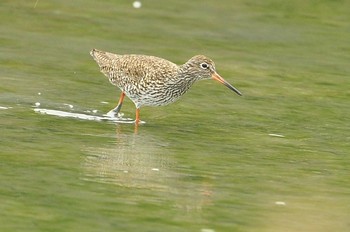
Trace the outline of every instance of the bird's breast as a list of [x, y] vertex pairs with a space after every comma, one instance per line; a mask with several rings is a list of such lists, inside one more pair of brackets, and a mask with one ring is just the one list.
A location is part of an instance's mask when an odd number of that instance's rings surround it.
[[186, 93], [190, 86], [183, 83], [176, 82], [172, 81], [165, 82], [159, 81], [153, 81], [149, 82], [144, 80], [140, 80], [136, 85], [125, 85], [121, 90], [125, 92], [128, 97], [135, 103], [136, 107], [145, 106], [161, 106], [169, 104], [179, 99], [182, 95]]

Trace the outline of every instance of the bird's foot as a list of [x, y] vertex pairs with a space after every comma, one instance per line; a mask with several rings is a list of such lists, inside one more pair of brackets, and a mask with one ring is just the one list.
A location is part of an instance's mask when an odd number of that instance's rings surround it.
[[147, 124], [146, 123], [146, 122], [139, 119], [135, 119], [134, 121], [133, 119], [133, 123], [135, 123], [135, 125]]
[[120, 113], [113, 110], [111, 110], [105, 114], [107, 117], [114, 118], [121, 118], [125, 115], [122, 113]]

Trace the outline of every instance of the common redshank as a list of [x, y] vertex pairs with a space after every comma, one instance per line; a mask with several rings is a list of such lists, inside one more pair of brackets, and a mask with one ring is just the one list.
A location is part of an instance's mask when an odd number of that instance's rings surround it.
[[196, 81], [211, 78], [221, 83], [239, 95], [243, 95], [239, 91], [220, 76], [216, 71], [214, 62], [206, 56], [201, 55], [197, 55], [188, 60], [184, 65], [177, 65], [167, 60], [155, 56], [139, 55], [120, 55], [94, 49], [90, 53], [99, 66], [102, 73], [109, 78], [110, 83], [118, 87], [121, 91], [121, 95], [117, 106], [107, 114], [118, 115], [123, 103], [125, 95], [132, 100], [136, 107], [136, 117], [135, 122], [137, 125], [140, 121], [140, 106], [161, 106], [169, 104], [179, 99], [182, 95], [186, 93], [189, 89]]

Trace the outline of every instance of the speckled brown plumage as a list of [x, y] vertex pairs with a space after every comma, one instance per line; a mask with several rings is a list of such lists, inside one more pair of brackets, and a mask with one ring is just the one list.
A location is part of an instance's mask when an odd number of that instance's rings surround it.
[[141, 106], [159, 106], [166, 105], [175, 101], [181, 97], [194, 83], [199, 80], [212, 78], [217, 80], [241, 96], [241, 93], [216, 73], [214, 62], [208, 58], [202, 55], [198, 55], [193, 57], [183, 65], [177, 65], [167, 60], [153, 56], [139, 55], [119, 55], [94, 49], [90, 53], [99, 66], [102, 73], [108, 77], [111, 83], [121, 89], [122, 94], [117, 107], [110, 111], [116, 114], [119, 112], [125, 95], [129, 97], [134, 103], [136, 107], [136, 122], [139, 122], [139, 110]]

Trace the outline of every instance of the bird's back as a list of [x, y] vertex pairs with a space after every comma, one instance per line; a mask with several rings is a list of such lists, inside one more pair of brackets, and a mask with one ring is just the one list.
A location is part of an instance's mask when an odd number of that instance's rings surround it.
[[157, 57], [153, 56], [141, 55], [120, 55], [93, 49], [90, 53], [100, 67], [101, 72], [105, 74], [109, 79], [111, 83], [121, 88], [126, 84], [130, 82], [133, 84], [137, 84], [141, 82], [156, 81], [161, 81], [166, 82], [170, 78], [175, 76], [177, 71], [178, 67], [177, 65], [167, 60]]

